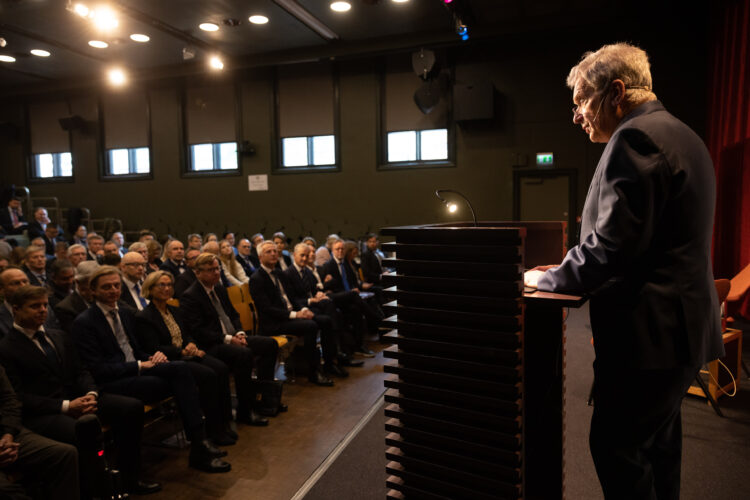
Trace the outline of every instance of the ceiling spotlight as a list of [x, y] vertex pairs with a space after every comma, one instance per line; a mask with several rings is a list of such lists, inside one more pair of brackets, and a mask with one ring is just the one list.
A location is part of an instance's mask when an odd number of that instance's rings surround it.
[[222, 60], [217, 56], [212, 56], [209, 61], [209, 66], [213, 69], [217, 70], [221, 70], [224, 68], [224, 64]]
[[68, 10], [84, 18], [88, 16], [90, 12], [89, 8], [85, 4], [77, 3], [73, 5], [68, 4], [67, 9]]
[[29, 52], [33, 55], [40, 57], [48, 57], [52, 54], [50, 52], [45, 50], [39, 49], [33, 49]]
[[16, 61], [16, 59], [14, 57], [6, 55], [0, 55], [0, 62], [9, 62], [11, 63]]
[[351, 8], [351, 4], [347, 1], [335, 1], [330, 4], [330, 8], [335, 11], [338, 12], [346, 12], [350, 10]]
[[393, 3], [404, 3], [410, 1], [408, 0], [392, 0]]
[[199, 28], [204, 31], [212, 32], [217, 31], [219, 30], [219, 26], [217, 24], [211, 23], [206, 22], [199, 25]]
[[259, 25], [265, 24], [269, 21], [268, 17], [261, 15], [251, 15], [248, 20], [252, 23]]
[[91, 16], [96, 27], [101, 30], [111, 30], [115, 28], [120, 24], [114, 12], [110, 9], [106, 7], [102, 7], [91, 12]]
[[118, 68], [112, 68], [108, 73], [108, 79], [112, 85], [121, 86], [125, 84], [127, 80], [126, 74], [122, 69]]
[[150, 39], [151, 38], [147, 35], [143, 34], [139, 34], [135, 33], [137, 34], [132, 34], [130, 35], [130, 39], [136, 42], [144, 43], [149, 41]]
[[7, 42], [5, 38], [0, 37], [0, 48], [3, 47], [5, 47], [7, 44]]
[[92, 40], [87, 43], [91, 46], [91, 47], [103, 49], [108, 47], [108, 43], [103, 41], [97, 40]]

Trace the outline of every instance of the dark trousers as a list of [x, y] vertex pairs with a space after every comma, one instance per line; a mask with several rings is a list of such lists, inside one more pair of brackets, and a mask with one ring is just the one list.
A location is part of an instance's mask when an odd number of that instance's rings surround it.
[[275, 367], [278, 356], [278, 343], [273, 339], [259, 335], [250, 335], [246, 337], [247, 345], [251, 352], [255, 363], [257, 379], [262, 380], [274, 380]]
[[201, 407], [206, 418], [206, 428], [212, 433], [221, 431], [225, 423], [231, 420], [232, 416], [231, 397], [229, 383], [229, 367], [219, 359], [208, 354], [203, 357], [193, 357], [187, 360], [187, 365], [191, 372], [197, 386], [201, 403]]
[[343, 291], [341, 292], [335, 292], [329, 295], [336, 305], [342, 312], [352, 329], [354, 346], [346, 349], [350, 353], [364, 345], [364, 339], [365, 327], [370, 331], [374, 328], [376, 329], [382, 319], [382, 314], [374, 307], [361, 298], [358, 292], [352, 291]]
[[[304, 338], [304, 347], [305, 357], [310, 371], [309, 374], [312, 377], [315, 371], [319, 369], [320, 361], [320, 353], [317, 347], [318, 323], [312, 319], [289, 319], [278, 324], [278, 329], [274, 329], [272, 332], [268, 331], [261, 332], [265, 335], [275, 335], [282, 334]], [[330, 330], [330, 318], [327, 318], [328, 327]], [[325, 323], [325, 319], [321, 320]]]
[[[238, 404], [237, 411], [238, 416], [244, 416], [248, 415], [255, 398], [252, 381], [253, 355], [251, 350], [245, 347], [229, 344], [217, 344], [207, 350], [208, 354], [216, 359], [220, 360], [231, 372], [234, 378]], [[231, 405], [229, 410], [231, 419]]]
[[190, 369], [184, 361], [171, 361], [167, 363], [159, 364], [147, 370], [143, 370], [139, 376], [125, 378], [104, 384], [102, 388], [103, 392], [108, 392], [136, 398], [145, 403], [153, 403], [174, 395], [188, 438], [192, 441], [194, 437], [203, 438], [194, 434], [203, 430], [203, 415], [201, 409], [199, 395]]
[[313, 319], [316, 323], [320, 331], [320, 337], [323, 359], [326, 364], [332, 363], [336, 360], [337, 356], [342, 324], [340, 318], [340, 313], [332, 300], [325, 300], [308, 306], [315, 315]]
[[[117, 468], [121, 472], [124, 484], [128, 486], [137, 481], [140, 469], [140, 446], [143, 423], [143, 404], [139, 399], [113, 394], [101, 393], [98, 398], [97, 404], [98, 408], [97, 415], [102, 422], [111, 426], [114, 440], [117, 451]], [[24, 421], [25, 425], [30, 429], [46, 437], [76, 446], [79, 450], [79, 455], [82, 480], [90, 474], [91, 470], [85, 470], [85, 464], [91, 464], [90, 458], [83, 455], [91, 450], [82, 450], [77, 439], [76, 425], [79, 420], [64, 414], [53, 414], [28, 417]], [[89, 438], [96, 439], [97, 435]], [[87, 486], [82, 483], [82, 487]]]
[[606, 499], [679, 500], [682, 439], [680, 405], [685, 394], [699, 369], [682, 367], [672, 369], [650, 370], [618, 369], [598, 360], [594, 364], [595, 379], [593, 388], [594, 406], [590, 432], [590, 448], [599, 479]]
[[21, 484], [11, 481], [8, 475], [18, 471], [22, 473], [26, 482], [35, 485], [35, 490], [41, 490], [45, 498], [52, 498], [64, 500], [77, 500], [79, 496], [79, 481], [77, 457], [77, 452], [74, 446], [52, 440], [34, 433], [23, 428], [15, 438], [19, 445], [17, 460], [9, 466], [0, 470], [0, 498], [17, 500], [30, 498]]

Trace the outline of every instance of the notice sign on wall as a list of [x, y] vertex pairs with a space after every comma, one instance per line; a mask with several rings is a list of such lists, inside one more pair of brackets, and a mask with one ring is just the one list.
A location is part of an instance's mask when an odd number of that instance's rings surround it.
[[268, 191], [268, 176], [264, 174], [262, 175], [248, 175], [248, 187], [249, 191]]

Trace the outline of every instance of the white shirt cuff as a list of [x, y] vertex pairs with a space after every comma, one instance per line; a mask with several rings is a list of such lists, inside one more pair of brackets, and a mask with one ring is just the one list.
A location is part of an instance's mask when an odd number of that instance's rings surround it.
[[69, 400], [63, 400], [62, 404], [61, 411], [63, 414], [67, 414], [69, 410], [70, 402]]

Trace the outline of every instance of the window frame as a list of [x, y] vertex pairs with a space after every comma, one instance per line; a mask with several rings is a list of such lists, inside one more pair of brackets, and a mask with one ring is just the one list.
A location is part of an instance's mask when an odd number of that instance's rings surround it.
[[[239, 158], [239, 143], [230, 141], [226, 142], [218, 143], [204, 143], [188, 145], [189, 164], [192, 166], [194, 157], [194, 146], [208, 145], [212, 145], [212, 158], [213, 168], [205, 170], [191, 170], [190, 173], [215, 173], [219, 172], [223, 173], [228, 172], [234, 173], [240, 169]], [[221, 145], [224, 144], [232, 144], [232, 143], [236, 144], [238, 158], [237, 159], [237, 169], [220, 169]]]
[[[271, 128], [273, 132], [271, 140], [271, 174], [280, 174], [337, 172], [341, 171], [341, 146], [340, 113], [340, 87], [338, 66], [334, 61], [331, 65], [331, 73], [333, 92], [333, 133], [305, 136], [299, 136], [281, 137], [280, 126], [280, 105], [278, 68], [274, 67], [273, 74], [273, 111], [271, 115]], [[311, 161], [312, 150], [310, 146], [314, 137], [320, 137], [333, 134], [334, 140], [334, 147], [335, 163], [324, 165], [312, 165], [288, 167], [283, 166], [283, 138], [306, 137], [308, 141], [308, 160]]]
[[447, 144], [448, 158], [443, 160], [421, 160], [392, 162], [388, 162], [388, 133], [393, 132], [413, 131], [417, 132], [417, 155], [420, 151], [420, 132], [427, 130], [437, 130], [436, 126], [424, 129], [394, 130], [386, 130], [386, 64], [384, 59], [378, 71], [378, 79], [376, 93], [376, 118], [377, 122], [376, 126], [377, 134], [376, 140], [377, 160], [377, 170], [381, 171], [398, 170], [407, 170], [427, 168], [447, 168], [456, 167], [456, 127], [453, 118], [453, 101], [452, 90], [455, 79], [454, 69], [450, 69], [450, 87], [446, 94], [447, 116], [447, 122], [445, 128], [447, 132]]
[[[233, 91], [235, 136], [234, 140], [212, 143], [202, 143], [190, 144], [188, 140], [188, 128], [186, 106], [188, 84], [184, 82], [180, 89], [180, 101], [179, 105], [180, 111], [179, 134], [181, 142], [179, 149], [180, 178], [193, 178], [242, 176], [242, 155], [240, 150], [243, 144], [242, 103], [241, 84], [236, 81], [231, 81]], [[203, 144], [212, 144], [214, 148], [214, 167], [217, 167], [217, 157], [215, 153], [220, 144], [228, 143], [234, 141], [237, 145], [237, 168], [229, 170], [214, 169], [208, 170], [191, 170], [193, 153], [192, 146]], [[212, 83], [196, 81], [191, 83], [201, 84], [205, 86]]]
[[[104, 181], [150, 180], [154, 178], [153, 171], [154, 163], [153, 148], [151, 103], [149, 89], [144, 89], [146, 100], [147, 140], [147, 144], [136, 148], [125, 148], [121, 147], [107, 148], [105, 129], [106, 125], [103, 102], [101, 94], [99, 96], [97, 103], [98, 120], [99, 126], [98, 134], [99, 180]], [[134, 155], [135, 149], [145, 148], [149, 149], [149, 173], [111, 174], [110, 151], [118, 149], [127, 149], [129, 153], [129, 170], [133, 170], [134, 164], [131, 160], [131, 154]]]
[[[75, 165], [75, 157], [73, 153], [72, 140], [72, 135], [70, 131], [67, 132], [68, 136], [68, 151], [64, 151], [55, 153], [39, 153], [37, 154], [32, 152], [31, 135], [31, 119], [29, 101], [25, 101], [23, 108], [24, 131], [23, 142], [23, 149], [26, 166], [26, 179], [28, 184], [55, 183], [74, 183], [76, 170]], [[40, 177], [36, 176], [36, 164], [35, 157], [39, 154], [50, 154], [57, 155], [63, 153], [71, 153], [72, 176], [46, 177]], [[70, 110], [70, 104], [66, 96], [64, 99], [68, 105], [69, 112]]]

